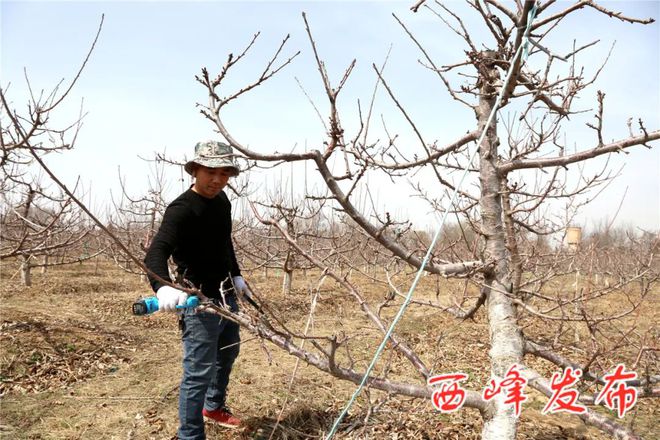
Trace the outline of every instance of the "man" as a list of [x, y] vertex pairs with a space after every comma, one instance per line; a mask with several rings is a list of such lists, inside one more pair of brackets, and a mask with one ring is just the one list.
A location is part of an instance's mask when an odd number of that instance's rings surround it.
[[[147, 268], [163, 279], [170, 280], [167, 262], [170, 255], [177, 267], [177, 283], [183, 286], [192, 284], [213, 301], [237, 311], [236, 291], [247, 293], [247, 285], [242, 277], [236, 258], [231, 237], [232, 224], [230, 203], [223, 190], [229, 179], [239, 174], [239, 169], [235, 162], [231, 147], [219, 142], [207, 141], [196, 144], [194, 159], [185, 164], [184, 170], [195, 178], [194, 184], [167, 207], [161, 225], [150, 246], [145, 259]], [[220, 318], [217, 314], [185, 309], [180, 316], [183, 345], [183, 371], [179, 399], [179, 427], [178, 436], [180, 440], [205, 439], [204, 416], [225, 427], [236, 428], [241, 423], [226, 407], [226, 390], [232, 366], [239, 352], [239, 326], [234, 322]], [[150, 283], [158, 298], [159, 311], [176, 312], [176, 306], [186, 304], [187, 293], [163, 284], [150, 275]]]

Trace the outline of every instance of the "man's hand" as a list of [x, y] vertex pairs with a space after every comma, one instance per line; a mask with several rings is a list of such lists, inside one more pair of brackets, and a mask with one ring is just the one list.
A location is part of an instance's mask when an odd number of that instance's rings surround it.
[[249, 296], [251, 292], [250, 291], [245, 281], [242, 276], [236, 276], [232, 278], [233, 285], [236, 292], [240, 294], [245, 296]]
[[188, 295], [184, 292], [178, 289], [168, 286], [163, 286], [158, 289], [156, 294], [158, 301], [159, 309], [160, 313], [166, 311], [173, 312], [177, 311], [176, 306], [181, 304], [181, 306], [186, 305]]

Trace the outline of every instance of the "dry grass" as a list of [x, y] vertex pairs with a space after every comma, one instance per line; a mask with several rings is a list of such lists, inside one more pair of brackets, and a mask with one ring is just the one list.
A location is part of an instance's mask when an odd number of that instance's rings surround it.
[[[181, 343], [174, 315], [132, 317], [129, 306], [137, 297], [150, 293], [147, 284], [104, 263], [97, 272], [93, 264], [60, 268], [43, 275], [35, 273], [33, 287], [22, 287], [11, 277], [15, 269], [6, 265], [1, 268], [0, 373], [0, 437], [11, 439], [172, 439], [177, 429], [177, 400], [180, 375]], [[289, 396], [287, 391], [295, 359], [243, 332], [243, 345], [230, 382], [229, 405], [246, 421], [246, 427], [237, 433], [208, 425], [207, 436], [214, 439], [268, 439], [285, 399], [288, 403], [274, 439], [317, 439], [327, 431], [355, 388], [353, 384], [336, 380], [302, 363]], [[428, 401], [364, 392], [342, 425], [338, 439], [478, 439], [482, 425], [478, 412], [467, 409], [448, 416], [435, 413]], [[470, 374], [469, 388], [481, 389], [488, 381], [488, 331], [482, 311], [473, 322], [459, 323], [429, 309], [411, 306], [396, 330], [427, 360], [433, 359], [434, 372], [463, 371]], [[357, 333], [351, 354], [361, 370], [368, 362], [380, 337], [353, 308], [347, 297], [329, 282], [323, 286], [315, 319], [315, 334]], [[540, 416], [545, 400], [532, 390], [521, 420], [520, 439], [598, 439], [606, 437], [566, 415]], [[279, 292], [280, 280], [260, 273], [248, 278], [286, 318], [288, 327], [302, 331], [308, 314], [310, 298], [304, 278], [298, 277], [295, 291], [285, 296]], [[642, 401], [624, 421], [649, 438], [657, 436], [658, 403]], [[416, 377], [408, 364], [386, 352], [376, 371], [388, 364], [392, 378]], [[372, 305], [381, 302], [385, 289], [366, 282], [361, 285]], [[546, 374], [555, 370], [545, 361], [529, 361]], [[433, 299], [434, 286], [426, 279], [419, 290]], [[377, 412], [367, 417], [367, 402], [382, 403]], [[644, 310], [652, 325], [658, 321], [653, 306]], [[390, 307], [383, 313], [389, 317], [396, 311]], [[542, 327], [525, 330], [542, 333]]]

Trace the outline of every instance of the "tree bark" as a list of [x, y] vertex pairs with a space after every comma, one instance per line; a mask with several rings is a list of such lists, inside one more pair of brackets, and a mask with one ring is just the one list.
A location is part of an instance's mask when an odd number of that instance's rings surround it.
[[292, 282], [292, 278], [293, 272], [289, 269], [284, 271], [284, 274], [282, 288], [282, 293], [286, 295], [291, 293]]
[[31, 272], [30, 255], [21, 255], [20, 259], [21, 263], [21, 269], [20, 267], [22, 284], [27, 287], [31, 287]]
[[[28, 254], [22, 254], [20, 259], [21, 265], [20, 269], [21, 273], [21, 278], [23, 285], [28, 287], [31, 286], [31, 261], [32, 255]], [[30, 211], [36, 192], [31, 186], [28, 186], [28, 192], [27, 192], [23, 208], [21, 214], [25, 220], [23, 231], [24, 236], [28, 236], [28, 227], [27, 223], [30, 215]]]
[[46, 274], [48, 269], [49, 256], [47, 254], [43, 256], [43, 258], [41, 270], [41, 274]]
[[[282, 268], [284, 275], [283, 273], [282, 293], [286, 295], [291, 293], [292, 282], [293, 274], [293, 265], [294, 255], [290, 248], [287, 248], [286, 255]], [[291, 235], [289, 236], [295, 237], [295, 230], [293, 220], [293, 218], [289, 218], [285, 217], [287, 228], [287, 232]]]
[[[479, 149], [481, 196], [480, 203], [482, 232], [485, 236], [485, 261], [493, 264], [493, 270], [486, 273], [487, 311], [491, 344], [490, 356], [491, 362], [491, 376], [498, 382], [504, 378], [508, 369], [514, 364], [521, 364], [523, 356], [523, 339], [517, 324], [514, 306], [506, 293], [511, 291], [508, 257], [503, 223], [501, 189], [502, 179], [497, 170], [498, 144], [496, 118], [494, 118]], [[497, 397], [492, 400], [484, 414], [484, 424], [482, 432], [482, 439], [487, 440], [516, 438], [517, 420], [512, 407], [504, 404], [504, 396], [501, 392]], [[490, 82], [498, 77], [497, 69], [492, 65], [483, 65], [481, 73], [480, 102], [476, 110], [479, 128], [483, 130], [496, 101], [496, 91]]]
[[506, 242], [509, 255], [511, 259], [512, 271], [512, 293], [518, 295], [522, 278], [522, 259], [519, 252], [518, 243], [516, 237], [516, 230], [511, 210], [511, 206], [507, 187], [506, 186], [506, 176], [502, 180], [502, 185], [503, 183], [501, 198], [504, 211], [503, 219], [506, 230]]

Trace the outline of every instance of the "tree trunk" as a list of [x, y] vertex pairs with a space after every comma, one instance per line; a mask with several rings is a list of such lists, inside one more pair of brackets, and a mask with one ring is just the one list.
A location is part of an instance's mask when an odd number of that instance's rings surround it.
[[21, 269], [20, 267], [21, 274], [21, 278], [23, 285], [28, 287], [31, 286], [31, 271], [30, 256], [22, 255], [20, 259], [21, 263]]
[[[20, 269], [22, 282], [24, 286], [31, 286], [31, 262], [30, 264], [31, 255], [26, 255], [24, 254], [20, 256], [21, 267]], [[31, 186], [29, 186], [22, 212], [22, 215], [26, 222], [30, 215], [30, 211], [36, 192]], [[26, 223], [23, 229], [25, 235], [27, 236], [28, 227]]]
[[[290, 294], [291, 292], [293, 274], [294, 264], [294, 254], [289, 246], [286, 255], [285, 260], [283, 266], [284, 277], [283, 278], [282, 290], [283, 294]], [[295, 229], [294, 225], [293, 218], [285, 217], [286, 222], [287, 226], [287, 232], [291, 237], [295, 237]]]
[[282, 288], [282, 293], [284, 294], [288, 294], [291, 292], [292, 280], [292, 271], [285, 271], [284, 274]]
[[[492, 378], [499, 383], [505, 376], [508, 369], [514, 364], [521, 363], [523, 356], [523, 342], [522, 335], [516, 321], [515, 309], [506, 293], [511, 291], [511, 284], [502, 215], [501, 183], [503, 178], [497, 172], [498, 144], [496, 118], [494, 118], [480, 147], [480, 173], [481, 195], [480, 203], [482, 231], [485, 237], [485, 261], [494, 264], [492, 271], [486, 274], [487, 296], [487, 308], [491, 345], [490, 353]], [[486, 440], [515, 439], [517, 422], [512, 406], [504, 405], [504, 394], [500, 393], [490, 404], [484, 413], [484, 424], [482, 432], [482, 439]], [[492, 64], [484, 66], [481, 75], [481, 95], [477, 113], [479, 130], [483, 130], [495, 103], [496, 91], [491, 85], [491, 81], [497, 79], [497, 71]]]
[[519, 295], [519, 291], [521, 283], [523, 270], [522, 267], [522, 260], [520, 256], [516, 235], [516, 231], [513, 218], [511, 212], [511, 208], [508, 190], [506, 183], [506, 178], [502, 178], [502, 203], [504, 211], [503, 219], [506, 230], [506, 241], [507, 247], [511, 261], [512, 269], [512, 291], [515, 295]]
[[283, 275], [282, 294], [289, 294], [291, 291], [293, 272], [291, 265], [292, 255], [290, 249], [287, 253], [283, 266], [283, 270], [284, 276]]
[[44, 255], [43, 257], [41, 270], [41, 274], [46, 274], [48, 269], [49, 256], [48, 255]]

